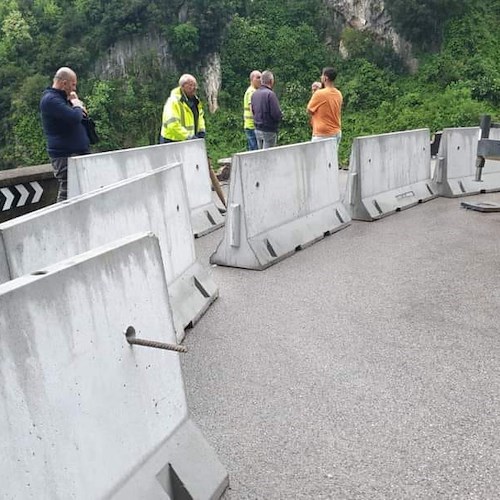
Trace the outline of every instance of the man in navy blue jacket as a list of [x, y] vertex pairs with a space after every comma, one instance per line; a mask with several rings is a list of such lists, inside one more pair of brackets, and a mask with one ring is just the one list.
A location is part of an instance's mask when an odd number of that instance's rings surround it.
[[264, 149], [276, 146], [277, 142], [277, 134], [279, 125], [282, 119], [282, 114], [277, 96], [272, 89], [274, 85], [274, 76], [271, 71], [267, 70], [262, 73], [261, 80], [261, 86], [253, 94], [251, 98], [251, 107], [253, 115], [255, 127], [255, 133], [257, 141], [258, 149]]
[[47, 142], [47, 150], [54, 170], [54, 174], [59, 184], [57, 201], [67, 200], [67, 173], [68, 157], [89, 153], [89, 138], [82, 121], [87, 115], [84, 105], [79, 99], [76, 93], [77, 79], [75, 72], [67, 67], [60, 67], [54, 77], [52, 87], [47, 88], [43, 93], [40, 102], [40, 107], [43, 129]]

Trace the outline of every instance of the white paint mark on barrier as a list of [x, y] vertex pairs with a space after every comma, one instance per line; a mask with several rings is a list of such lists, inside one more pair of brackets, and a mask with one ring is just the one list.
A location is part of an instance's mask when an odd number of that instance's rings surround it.
[[17, 203], [17, 206], [20, 207], [25, 205], [28, 199], [29, 195], [29, 191], [21, 184], [15, 186], [15, 187], [19, 192], [22, 195]]
[[43, 194], [43, 189], [41, 185], [38, 182], [34, 181], [35, 182], [30, 182], [30, 184], [34, 191], [34, 195], [32, 200], [31, 203], [38, 203], [40, 200]]
[[2, 211], [6, 211], [10, 209], [11, 209], [13, 202], [14, 198], [13, 194], [9, 188], [1, 188], [0, 191], [4, 196], [5, 197], [5, 201], [2, 208]]
[[43, 195], [43, 187], [36, 181], [25, 184], [18, 184], [11, 186], [0, 188], [0, 203], [1, 211], [6, 211], [25, 206], [26, 205], [38, 203]]

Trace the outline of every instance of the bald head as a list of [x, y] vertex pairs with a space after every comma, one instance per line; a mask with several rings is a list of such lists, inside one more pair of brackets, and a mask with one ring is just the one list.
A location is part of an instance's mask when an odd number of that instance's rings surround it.
[[68, 67], [60, 67], [57, 71], [54, 77], [52, 87], [59, 90], [64, 90], [68, 97], [72, 92], [76, 92], [77, 83], [77, 78], [76, 74], [73, 70]]
[[249, 77], [250, 79], [250, 84], [256, 89], [260, 87], [261, 83], [261, 72], [257, 70], [255, 70], [251, 72]]
[[57, 71], [54, 77], [54, 79], [62, 80], [67, 79], [76, 78], [76, 74], [71, 68], [67, 67], [62, 67], [57, 70]]

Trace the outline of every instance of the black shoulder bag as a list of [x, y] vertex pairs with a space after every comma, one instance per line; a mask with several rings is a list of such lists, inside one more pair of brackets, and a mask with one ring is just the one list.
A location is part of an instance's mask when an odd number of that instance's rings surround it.
[[86, 130], [89, 140], [90, 144], [97, 144], [99, 141], [99, 137], [96, 131], [96, 126], [94, 121], [89, 117], [85, 117], [81, 120]]

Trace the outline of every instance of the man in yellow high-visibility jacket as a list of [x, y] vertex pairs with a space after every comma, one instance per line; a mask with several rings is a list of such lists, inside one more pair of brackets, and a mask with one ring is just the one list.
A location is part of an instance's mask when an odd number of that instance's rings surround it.
[[201, 102], [196, 94], [197, 88], [197, 82], [194, 76], [187, 74], [183, 74], [179, 80], [179, 86], [173, 89], [163, 108], [162, 125], [160, 136], [160, 143], [177, 142], [197, 138], [205, 138], [205, 127], [204, 114]]
[[258, 149], [255, 133], [255, 128], [252, 110], [251, 109], [251, 97], [256, 90], [261, 86], [261, 71], [255, 70], [250, 73], [250, 84], [244, 95], [243, 103], [244, 115], [243, 114], [244, 122], [244, 129], [247, 140], [247, 148], [249, 151]]

